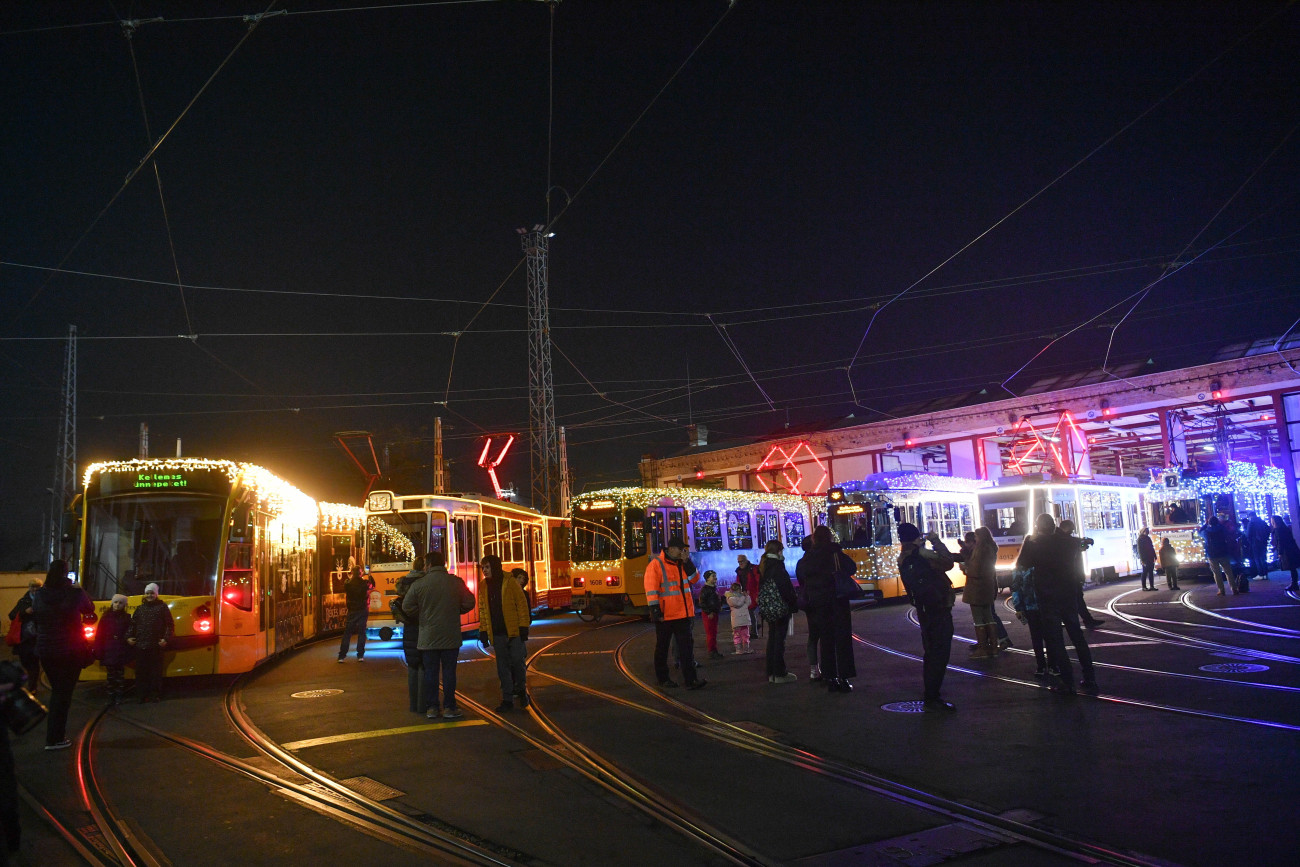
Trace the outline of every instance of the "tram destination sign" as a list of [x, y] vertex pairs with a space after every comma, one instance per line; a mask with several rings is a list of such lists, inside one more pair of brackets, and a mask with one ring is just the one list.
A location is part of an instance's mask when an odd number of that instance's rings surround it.
[[225, 473], [218, 469], [194, 468], [140, 471], [132, 470], [105, 471], [98, 476], [101, 495], [112, 495], [125, 493], [161, 490], [172, 490], [203, 493], [229, 493], [231, 483]]

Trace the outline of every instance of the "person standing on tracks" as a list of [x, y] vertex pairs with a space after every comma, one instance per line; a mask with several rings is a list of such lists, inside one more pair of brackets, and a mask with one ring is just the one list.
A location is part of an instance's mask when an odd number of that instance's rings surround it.
[[1235, 582], [1235, 576], [1231, 560], [1231, 548], [1227, 533], [1218, 516], [1212, 516], [1209, 521], [1201, 530], [1204, 541], [1205, 555], [1213, 578], [1217, 586], [1217, 596], [1225, 596], [1225, 580], [1228, 589], [1234, 596], [1237, 592]]
[[1078, 618], [1087, 629], [1099, 628], [1106, 620], [1094, 616], [1087, 605], [1084, 592], [1084, 585], [1087, 579], [1084, 568], [1082, 553], [1095, 543], [1090, 537], [1074, 538], [1075, 525], [1071, 520], [1065, 519], [1060, 522], [1059, 533], [1071, 539], [1077, 546], [1071, 573], [1075, 576], [1075, 608]]
[[373, 584], [364, 578], [359, 567], [354, 565], [348, 579], [344, 584], [344, 591], [346, 599], [346, 618], [339, 649], [337, 661], [343, 663], [350, 649], [350, 639], [353, 634], [357, 634], [357, 643], [356, 658], [358, 662], [364, 660], [368, 614], [369, 594]]
[[1083, 676], [1080, 686], [1085, 693], [1095, 696], [1098, 692], [1093, 662], [1086, 638], [1077, 618], [1075, 595], [1081, 577], [1081, 552], [1078, 540], [1057, 530], [1055, 519], [1050, 514], [1040, 514], [1035, 521], [1035, 534], [1024, 544], [1016, 568], [1032, 570], [1049, 664], [1054, 664], [1060, 673], [1060, 683], [1056, 691], [1073, 696], [1076, 692], [1070, 660], [1067, 654], [1062, 630], [1068, 633], [1078, 656]]
[[129, 659], [131, 648], [128, 640], [132, 619], [126, 610], [129, 599], [124, 595], [116, 594], [111, 598], [110, 608], [102, 615], [96, 629], [94, 642], [95, 656], [105, 668], [110, 707], [122, 702], [125, 691], [125, 666]]
[[1142, 589], [1153, 591], [1157, 589], [1155, 585], [1155, 566], [1157, 558], [1156, 550], [1150, 536], [1150, 531], [1148, 527], [1141, 527], [1137, 541], [1137, 548], [1142, 571], [1141, 570]]
[[43, 586], [33, 594], [33, 610], [37, 631], [36, 650], [51, 685], [51, 692], [46, 723], [46, 750], [62, 750], [72, 745], [66, 736], [66, 727], [74, 690], [89, 649], [83, 630], [83, 617], [95, 615], [93, 603], [81, 588], [73, 585], [69, 578], [67, 561], [57, 558], [51, 563]]
[[803, 554], [796, 565], [796, 597], [799, 608], [803, 610], [807, 621], [808, 633], [806, 654], [809, 667], [810, 682], [822, 682], [823, 676], [819, 663], [819, 653], [820, 635], [808, 601], [806, 567], [808, 560], [807, 554], [812, 549], [812, 536], [805, 536], [800, 543]]
[[136, 676], [140, 703], [161, 701], [161, 687], [165, 669], [164, 654], [168, 644], [174, 638], [174, 625], [170, 607], [159, 598], [159, 586], [154, 582], [145, 587], [143, 600], [133, 613], [127, 641], [137, 651]]
[[1267, 551], [1270, 534], [1270, 526], [1256, 512], [1250, 512], [1245, 531], [1245, 540], [1254, 575], [1258, 579], [1267, 579], [1269, 575], [1269, 566]]
[[1160, 564], [1164, 572], [1168, 589], [1179, 590], [1178, 577], [1178, 570], [1179, 564], [1177, 554], [1169, 538], [1164, 537], [1158, 552]]
[[[434, 550], [427, 554], [424, 575], [413, 583], [403, 600], [402, 609], [407, 615], [417, 615], [419, 620], [418, 646], [424, 675], [425, 700], [427, 704], [426, 719], [456, 719], [464, 716], [456, 704], [457, 662], [462, 641], [460, 616], [474, 609], [475, 598], [462, 579], [446, 570], [446, 552]], [[442, 681], [442, 696], [439, 700], [439, 673]]]
[[762, 637], [762, 620], [756, 611], [761, 578], [761, 572], [758, 566], [751, 564], [746, 555], [742, 554], [737, 556], [736, 579], [743, 584], [750, 599], [749, 609], [752, 636], [756, 639]]
[[515, 576], [505, 576], [500, 558], [496, 554], [483, 557], [480, 565], [482, 576], [478, 597], [479, 641], [484, 648], [491, 646], [494, 653], [502, 697], [497, 713], [513, 711], [515, 697], [519, 700], [521, 707], [528, 708], [530, 701], [526, 686], [526, 641], [531, 620], [528, 599]]
[[690, 587], [694, 566], [686, 556], [686, 544], [679, 536], [668, 539], [666, 548], [649, 560], [644, 575], [644, 582], [651, 618], [655, 625], [656, 635], [653, 663], [658, 685], [662, 688], [674, 688], [678, 685], [670, 679], [667, 659], [670, 641], [675, 641], [681, 670], [687, 689], [700, 689], [708, 682], [699, 678], [693, 654], [693, 626], [695, 610]]
[[987, 527], [980, 526], [973, 534], [973, 543], [962, 567], [967, 576], [961, 600], [969, 606], [976, 634], [976, 642], [970, 652], [970, 659], [985, 659], [997, 657], [1001, 649], [994, 622], [998, 616], [994, 610], [998, 591], [996, 569], [998, 547]]
[[409, 711], [424, 714], [427, 710], [427, 703], [423, 693], [423, 672], [422, 657], [418, 648], [419, 622], [418, 614], [407, 614], [402, 608], [402, 602], [413, 584], [425, 574], [425, 557], [417, 554], [412, 565], [412, 570], [397, 581], [395, 585], [396, 598], [389, 604], [395, 619], [403, 625], [402, 644], [404, 660], [407, 667]]
[[[901, 551], [897, 561], [899, 575], [916, 611], [923, 644], [923, 706], [926, 711], [953, 711], [955, 706], [939, 697], [950, 654], [954, 631], [951, 610], [955, 600], [955, 593], [947, 573], [956, 561], [937, 534], [932, 532], [924, 537], [915, 525], [903, 522], [897, 528]], [[931, 548], [924, 547], [929, 540]]]
[[779, 540], [773, 539], [767, 542], [761, 564], [761, 578], [757, 611], [769, 624], [766, 652], [766, 670], [769, 683], [781, 684], [795, 682], [798, 676], [788, 671], [784, 657], [787, 634], [792, 615], [799, 609], [793, 585], [784, 561], [783, 546]]

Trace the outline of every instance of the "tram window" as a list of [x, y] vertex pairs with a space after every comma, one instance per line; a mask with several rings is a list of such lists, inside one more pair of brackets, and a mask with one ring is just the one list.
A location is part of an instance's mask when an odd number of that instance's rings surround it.
[[798, 513], [790, 512], [783, 513], [785, 536], [787, 547], [794, 547], [799, 545], [806, 536], [804, 515]]
[[482, 552], [482, 556], [495, 555], [499, 555], [497, 544], [497, 520], [494, 516], [481, 516]]
[[685, 509], [675, 508], [666, 510], [667, 516], [668, 538], [678, 537], [684, 539], [686, 534], [685, 531]]
[[1195, 500], [1187, 500], [1153, 503], [1151, 507], [1153, 525], [1199, 524], [1199, 503]]
[[1084, 490], [1080, 492], [1080, 496], [1083, 530], [1123, 529], [1123, 512], [1121, 498], [1117, 492]]
[[86, 533], [86, 561], [80, 581], [93, 599], [109, 599], [114, 593], [139, 594], [147, 583], [158, 582], [164, 594], [190, 596], [211, 595], [216, 592], [216, 563], [221, 552], [220, 537], [224, 524], [224, 500], [207, 496], [150, 494], [147, 498], [131, 496], [92, 500], [89, 504]]
[[416, 552], [427, 551], [428, 513], [405, 512], [392, 514], [371, 514], [368, 520], [367, 536], [368, 540], [367, 549], [370, 565], [383, 564], [410, 563]]
[[691, 513], [694, 549], [698, 551], [720, 551], [723, 547], [719, 514], [718, 510], [695, 510]]
[[745, 511], [726, 511], [728, 546], [729, 550], [748, 550], [753, 549], [754, 545], [749, 513]]
[[629, 559], [645, 556], [647, 552], [647, 537], [646, 512], [639, 508], [628, 508], [624, 514], [626, 531], [625, 532], [625, 545], [623, 557]]
[[570, 559], [569, 536], [564, 526], [552, 526], [550, 530], [551, 562], [568, 562]]
[[523, 526], [520, 522], [512, 520], [508, 522], [510, 543], [510, 562], [522, 562], [524, 558]]
[[766, 510], [760, 509], [755, 511], [755, 515], [757, 531], [757, 548], [764, 548], [769, 540], [780, 541], [780, 524], [779, 513], [774, 510]]
[[648, 526], [648, 541], [651, 554], [655, 554], [664, 549], [667, 538], [665, 530], [665, 517], [662, 509], [652, 509], [647, 512]]
[[875, 545], [892, 545], [892, 528], [890, 522], [890, 510], [883, 506], [873, 510], [873, 537]]
[[[573, 520], [573, 556], [576, 561], [581, 562], [616, 560], [622, 557], [621, 531], [619, 521], [619, 514], [616, 510], [585, 512], [575, 510]], [[560, 528], [552, 528], [553, 548], [554, 555], [554, 540]], [[570, 559], [567, 550], [563, 559]], [[645, 545], [642, 541], [642, 553]]]

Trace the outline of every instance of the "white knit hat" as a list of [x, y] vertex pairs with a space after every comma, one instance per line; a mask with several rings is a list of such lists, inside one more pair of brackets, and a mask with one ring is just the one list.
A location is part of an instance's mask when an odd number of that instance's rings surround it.
[[155, 593], [155, 594], [159, 593], [159, 585], [156, 583], [150, 583], [144, 588], [144, 592], [147, 593], [151, 591]]
[[111, 597], [111, 603], [116, 603], [120, 601], [123, 603], [128, 603], [128, 597], [122, 594], [116, 594]]

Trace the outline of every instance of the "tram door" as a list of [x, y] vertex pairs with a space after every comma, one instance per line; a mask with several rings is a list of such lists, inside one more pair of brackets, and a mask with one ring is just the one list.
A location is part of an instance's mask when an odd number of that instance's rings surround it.
[[666, 547], [667, 542], [670, 538], [677, 537], [685, 539], [685, 510], [680, 507], [651, 507], [646, 510], [650, 533], [650, 555], [654, 556]]

